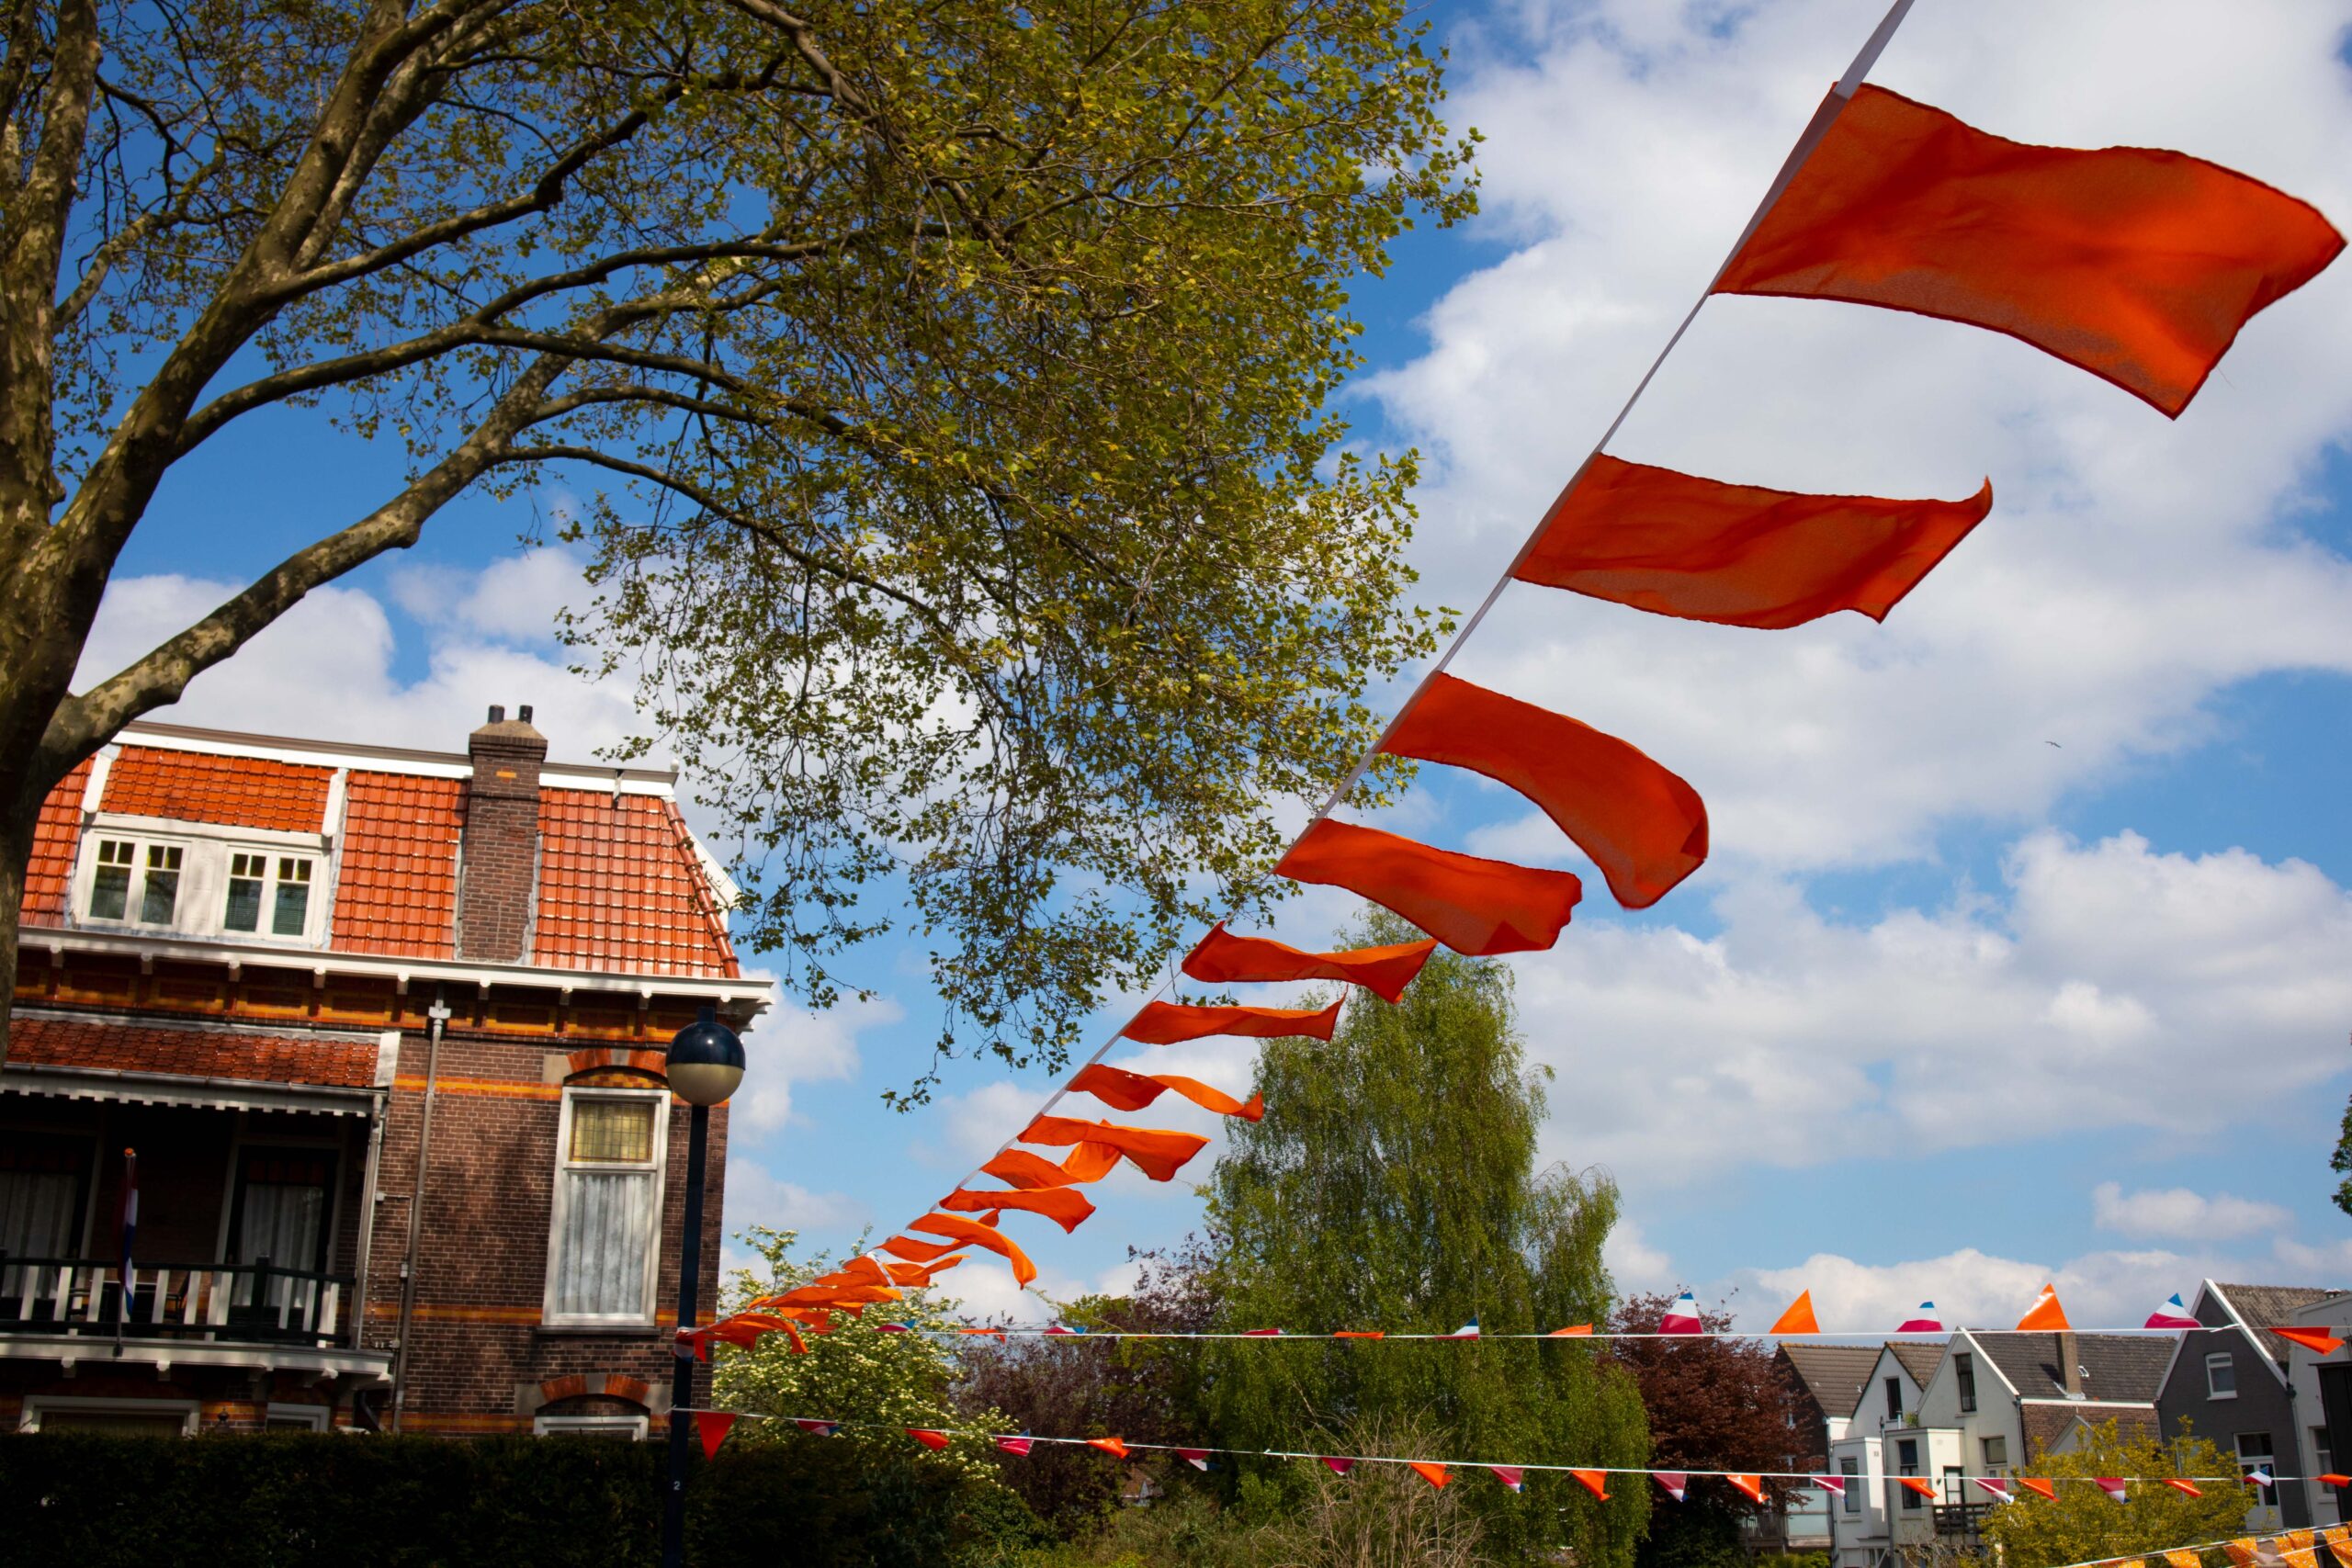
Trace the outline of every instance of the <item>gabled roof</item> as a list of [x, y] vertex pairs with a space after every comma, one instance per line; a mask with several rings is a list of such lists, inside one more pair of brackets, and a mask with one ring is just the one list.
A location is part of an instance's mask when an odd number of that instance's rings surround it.
[[2294, 1312], [2337, 1293], [2323, 1288], [2208, 1282], [2242, 1324], [2256, 1331], [2256, 1337], [2270, 1357], [2281, 1366], [2288, 1364], [2293, 1346], [2268, 1329], [2272, 1325], [2291, 1322]]
[[1860, 1401], [1881, 1351], [1881, 1347], [1782, 1344], [1778, 1350], [1806, 1391], [1825, 1414], [1836, 1416], [1850, 1416]]
[[[2086, 1401], [2146, 1404], [2154, 1401], [2172, 1357], [2173, 1342], [2165, 1337], [2087, 1334], [2070, 1335]], [[1978, 1332], [1971, 1337], [2023, 1400], [2066, 1399], [2059, 1335]]]
[[1939, 1344], [1907, 1341], [1892, 1341], [1886, 1347], [1915, 1382], [1924, 1391], [1945, 1355], [1945, 1347]]
[[2127, 1440], [2142, 1435], [2162, 1438], [2161, 1425], [2154, 1406], [2143, 1404], [2108, 1404], [2086, 1402], [2035, 1402], [2022, 1404], [2019, 1412], [2026, 1453], [2015, 1457], [2021, 1462], [2030, 1462], [2039, 1450], [2056, 1450], [2079, 1424], [2087, 1427], [2115, 1421], [2120, 1436]]

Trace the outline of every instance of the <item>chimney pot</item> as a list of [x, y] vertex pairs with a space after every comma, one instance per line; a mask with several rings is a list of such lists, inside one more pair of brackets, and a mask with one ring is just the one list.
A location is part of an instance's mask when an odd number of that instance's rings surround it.
[[504, 718], [504, 709], [503, 705], [493, 705], [488, 708], [488, 717], [487, 722], [493, 724], [503, 722]]
[[533, 722], [533, 707], [527, 704], [518, 707], [518, 720], [526, 725]]

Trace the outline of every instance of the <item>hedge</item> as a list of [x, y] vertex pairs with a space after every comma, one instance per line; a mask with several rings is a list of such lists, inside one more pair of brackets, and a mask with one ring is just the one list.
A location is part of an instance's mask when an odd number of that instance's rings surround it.
[[[656, 1564], [665, 1445], [578, 1438], [447, 1439], [287, 1433], [186, 1439], [62, 1433], [0, 1437], [0, 1559], [96, 1567], [209, 1561], [280, 1568], [368, 1563], [385, 1568], [603, 1568]], [[1007, 1516], [1001, 1499], [942, 1468], [914, 1462], [877, 1466], [847, 1445], [813, 1438], [728, 1448], [708, 1462], [697, 1451], [689, 1492], [687, 1562], [701, 1568], [866, 1568], [989, 1562], [1027, 1540], [1035, 1521]]]

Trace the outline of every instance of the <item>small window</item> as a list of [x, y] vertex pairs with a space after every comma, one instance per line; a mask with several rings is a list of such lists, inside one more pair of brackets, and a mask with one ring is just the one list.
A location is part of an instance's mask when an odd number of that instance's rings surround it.
[[2228, 1352], [2206, 1356], [2205, 1365], [2209, 1399], [2234, 1399], [2237, 1394], [2233, 1358]]
[[139, 920], [141, 924], [165, 926], [173, 924], [182, 868], [183, 849], [175, 845], [150, 844], [147, 848]]
[[232, 866], [223, 923], [225, 930], [249, 932], [258, 931], [266, 887], [268, 856], [255, 853], [236, 853], [232, 856]]
[[1954, 1356], [1955, 1377], [1961, 1412], [1966, 1413], [1973, 1412], [1977, 1409], [1975, 1382], [1973, 1375], [1973, 1357], [1967, 1353], [1959, 1353]]
[[650, 1100], [583, 1100], [575, 1102], [570, 1158], [576, 1163], [641, 1163], [650, 1160], [655, 1107]]
[[[2273, 1458], [2272, 1439], [2268, 1432], [2237, 1433], [2234, 1439], [2239, 1467], [2243, 1475], [2250, 1476], [2257, 1470], [2270, 1472]], [[2267, 1491], [2257, 1495], [2261, 1502], [2267, 1504], [2269, 1499]]]
[[271, 855], [259, 852], [232, 852], [222, 923], [226, 931], [258, 933], [266, 906], [270, 910], [270, 935], [299, 937], [306, 934], [313, 862], [307, 856]]
[[118, 920], [126, 919], [130, 881], [136, 860], [136, 847], [128, 840], [102, 840], [97, 848], [97, 863], [91, 892], [89, 910], [91, 918]]
[[658, 1092], [572, 1089], [565, 1092], [551, 1228], [546, 1315], [552, 1324], [650, 1324], [661, 1203], [667, 1098]]
[[328, 1431], [331, 1426], [331, 1410], [324, 1404], [273, 1404], [266, 1407], [264, 1425], [266, 1430], [288, 1430]]
[[[1919, 1473], [1919, 1445], [1916, 1439], [1905, 1439], [1897, 1443], [1898, 1473], [1903, 1477], [1917, 1477]], [[1906, 1511], [1917, 1510], [1921, 1506], [1921, 1494], [1907, 1487], [1902, 1487], [1902, 1506]]]
[[1884, 1387], [1887, 1418], [1892, 1419], [1899, 1418], [1903, 1413], [1901, 1380], [1895, 1376], [1884, 1379]]
[[2002, 1435], [1988, 1435], [1983, 1438], [1984, 1458], [1988, 1472], [2007, 1465], [2006, 1437]]
[[1941, 1502], [1946, 1505], [1957, 1505], [1962, 1502], [1963, 1468], [1956, 1464], [1943, 1467], [1941, 1485]]
[[534, 1435], [595, 1438], [630, 1441], [644, 1441], [649, 1434], [649, 1418], [643, 1415], [575, 1416], [538, 1416], [534, 1423]]
[[1840, 1475], [1845, 1483], [1843, 1496], [1843, 1511], [1849, 1514], [1859, 1514], [1862, 1507], [1862, 1489], [1860, 1485], [1860, 1466], [1858, 1459], [1848, 1457], [1839, 1461]]
[[301, 936], [306, 929], [310, 894], [311, 863], [308, 858], [281, 856], [277, 858], [277, 874], [272, 929], [273, 934], [283, 936]]

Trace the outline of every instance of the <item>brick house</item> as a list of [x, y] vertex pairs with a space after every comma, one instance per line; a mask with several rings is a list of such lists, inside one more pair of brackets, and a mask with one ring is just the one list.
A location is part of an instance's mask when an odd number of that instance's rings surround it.
[[[0, 1428], [242, 1429], [282, 1426], [454, 1433], [601, 1431], [640, 1438], [666, 1424], [687, 1109], [664, 1092], [663, 1044], [707, 1007], [741, 1030], [770, 1002], [769, 985], [742, 976], [725, 929], [734, 888], [684, 825], [668, 773], [547, 762], [546, 739], [497, 708], [458, 755], [135, 724], [47, 799], [26, 886], [14, 1021], [0, 1081]], [[724, 1108], [713, 1119], [700, 1299], [715, 1299], [726, 1141]], [[126, 1277], [119, 1243], [127, 1148], [136, 1150], [136, 1242]]]

